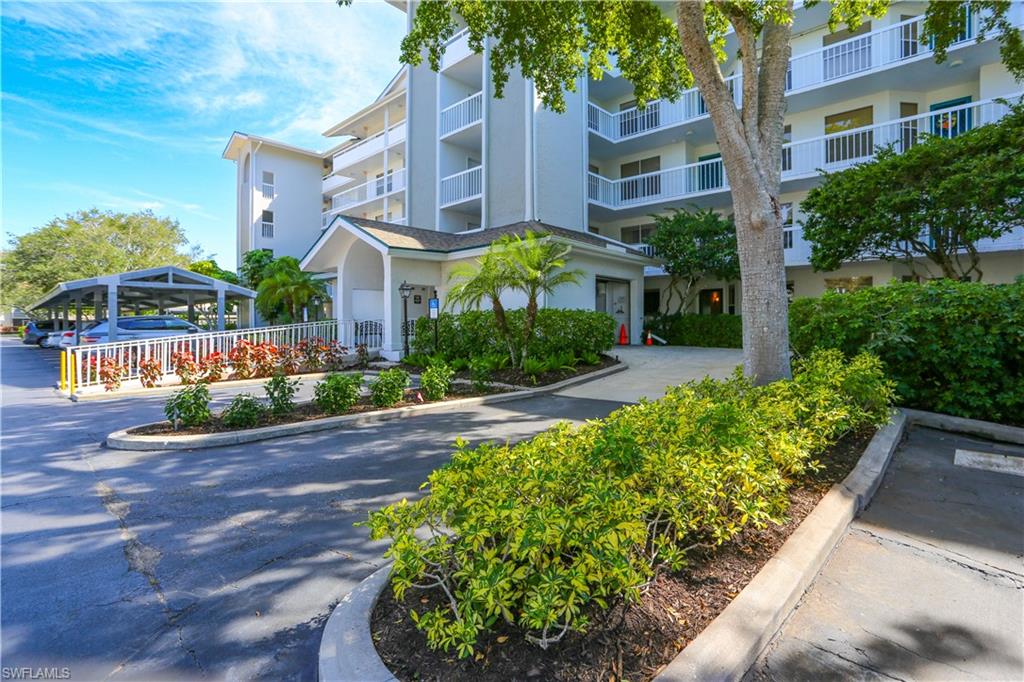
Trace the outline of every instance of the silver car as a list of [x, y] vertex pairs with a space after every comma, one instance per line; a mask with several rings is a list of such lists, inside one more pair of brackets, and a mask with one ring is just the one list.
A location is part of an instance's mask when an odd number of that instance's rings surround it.
[[[124, 341], [179, 336], [198, 333], [204, 331], [194, 324], [173, 315], [140, 315], [142, 316], [119, 317], [117, 324], [117, 341]], [[80, 337], [80, 344], [92, 344], [109, 342], [109, 321], [105, 319], [83, 332]]]

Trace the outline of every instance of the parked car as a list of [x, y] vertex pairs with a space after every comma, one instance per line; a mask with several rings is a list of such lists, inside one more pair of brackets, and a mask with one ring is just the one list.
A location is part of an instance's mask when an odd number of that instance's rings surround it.
[[39, 345], [40, 347], [49, 348], [58, 348], [61, 338], [66, 331], [60, 330], [49, 333], [40, 340]]
[[56, 330], [56, 322], [52, 320], [38, 321], [31, 320], [27, 323], [25, 332], [23, 339], [23, 344], [34, 344], [42, 346], [46, 336]]
[[[74, 326], [72, 328], [63, 332], [57, 344], [54, 347], [66, 348], [74, 346], [76, 341]], [[84, 334], [93, 328], [97, 326], [98, 323], [94, 322], [90, 322], [83, 325], [83, 329], [82, 334]]]
[[[199, 333], [202, 329], [187, 321], [172, 315], [143, 315], [118, 318], [117, 329], [117, 340], [121, 341], [168, 337]], [[80, 336], [80, 343], [87, 344], [104, 343], [108, 342], [109, 322], [105, 319], [100, 321], [90, 329], [84, 331]]]

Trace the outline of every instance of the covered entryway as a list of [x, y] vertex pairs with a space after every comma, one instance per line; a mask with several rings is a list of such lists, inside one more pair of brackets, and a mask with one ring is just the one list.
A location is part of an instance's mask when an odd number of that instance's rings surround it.
[[129, 309], [134, 315], [155, 311], [160, 314], [173, 307], [185, 307], [189, 321], [195, 323], [197, 306], [215, 304], [216, 330], [224, 330], [228, 303], [234, 301], [241, 302], [255, 299], [256, 291], [174, 266], [164, 266], [144, 270], [126, 272], [59, 283], [56, 287], [27, 310], [32, 311], [48, 311], [52, 320], [57, 318], [60, 329], [68, 329], [73, 321], [76, 333], [75, 346], [79, 343], [78, 335], [82, 332], [83, 309], [91, 309], [94, 320], [109, 319], [108, 339], [112, 342], [117, 341], [117, 318]]
[[613, 280], [599, 277], [595, 280], [596, 284], [595, 301], [595, 310], [609, 314], [615, 319], [616, 338], [618, 338], [619, 331], [624, 324], [627, 334], [627, 338], [632, 338], [633, 329], [631, 327], [630, 285], [628, 281]]

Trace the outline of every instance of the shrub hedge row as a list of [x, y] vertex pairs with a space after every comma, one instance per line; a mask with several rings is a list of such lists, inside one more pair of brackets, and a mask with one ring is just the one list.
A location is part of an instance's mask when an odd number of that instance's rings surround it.
[[[605, 313], [570, 309], [540, 309], [538, 314], [535, 327], [535, 337], [528, 350], [530, 355], [545, 357], [570, 350], [576, 358], [588, 353], [600, 353], [608, 350], [614, 345], [616, 329], [614, 319]], [[456, 314], [442, 313], [438, 319], [438, 348], [434, 349], [434, 321], [424, 317], [417, 320], [412, 345], [415, 352], [431, 355], [438, 353], [449, 359], [474, 357], [496, 353], [508, 355], [508, 349], [501, 347], [493, 311], [472, 310]], [[506, 311], [509, 328], [518, 337], [523, 326], [525, 315], [523, 308]]]
[[566, 631], [583, 629], [593, 608], [606, 608], [616, 597], [634, 598], [660, 567], [681, 568], [694, 547], [721, 544], [746, 527], [781, 521], [788, 505], [787, 488], [795, 475], [812, 466], [813, 457], [850, 430], [886, 421], [892, 390], [877, 359], [865, 354], [847, 361], [835, 350], [818, 352], [797, 365], [794, 379], [756, 388], [740, 377], [722, 382], [707, 380], [676, 387], [660, 400], [623, 407], [606, 418], [575, 426], [563, 422], [533, 439], [515, 445], [487, 443], [474, 447], [459, 439], [451, 462], [429, 475], [428, 495], [412, 503], [405, 500], [372, 513], [368, 522], [373, 539], [391, 538], [392, 586], [399, 599], [411, 587], [434, 587], [447, 593], [446, 605], [412, 614], [433, 648], [456, 649], [461, 657], [473, 654], [479, 634], [501, 621], [520, 627], [530, 640], [544, 646], [559, 640]]
[[672, 345], [730, 348], [742, 348], [742, 321], [739, 315], [724, 315], [674, 314], [672, 315], [661, 315], [653, 319], [649, 324], [651, 330]]
[[790, 341], [795, 352], [805, 354], [816, 348], [837, 348], [849, 356], [866, 350], [880, 357], [889, 376], [894, 380], [901, 405], [985, 420], [1024, 423], [1024, 281], [1004, 286], [938, 280], [924, 284], [896, 283], [843, 294], [828, 293], [817, 299], [797, 299], [790, 307]]

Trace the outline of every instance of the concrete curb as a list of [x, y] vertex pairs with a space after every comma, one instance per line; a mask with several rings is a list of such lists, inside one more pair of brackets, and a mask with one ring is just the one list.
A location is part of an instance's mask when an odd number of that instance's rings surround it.
[[969, 434], [1003, 442], [1024, 445], [1024, 428], [995, 423], [912, 409], [903, 409], [909, 420], [918, 425], [941, 430]]
[[264, 427], [254, 429], [208, 434], [166, 435], [141, 435], [129, 434], [127, 430], [149, 425], [136, 425], [110, 433], [106, 439], [107, 446], [113, 449], [140, 451], [173, 450], [189, 450], [240, 444], [349, 426], [355, 426], [408, 417], [424, 413], [444, 411], [470, 406], [505, 402], [557, 391], [569, 386], [607, 376], [628, 369], [624, 362], [616, 365], [545, 386], [511, 392], [403, 407]]
[[361, 582], [338, 603], [324, 627], [319, 650], [318, 675], [320, 682], [398, 682], [394, 676], [384, 664], [377, 653], [371, 634], [371, 616], [378, 598], [388, 583], [391, 567], [390, 562]]
[[755, 661], [814, 579], [855, 515], [865, 508], [878, 488], [894, 452], [907, 426], [908, 416], [897, 410], [891, 422], [876, 433], [852, 472], [840, 483], [834, 485], [778, 551], [729, 605], [669, 664], [654, 679], [659, 682], [740, 680]]

